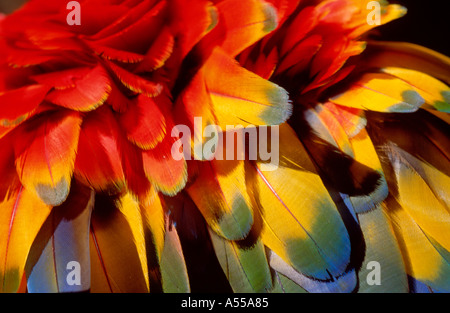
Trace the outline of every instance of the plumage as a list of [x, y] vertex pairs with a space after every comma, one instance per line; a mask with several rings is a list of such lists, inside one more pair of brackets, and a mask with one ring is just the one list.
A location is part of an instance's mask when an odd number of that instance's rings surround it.
[[[119, 125], [110, 111], [106, 109], [97, 110], [89, 114], [84, 120], [81, 128], [74, 168], [74, 174], [76, 178], [100, 192], [113, 192], [121, 188], [125, 185], [125, 177], [120, 156], [119, 133]], [[103, 121], [101, 124], [99, 120]]]
[[0, 203], [0, 250], [2, 262], [0, 264], [0, 292], [14, 292], [18, 291], [21, 280], [25, 272], [25, 264], [32, 244], [41, 226], [44, 223], [52, 208], [45, 204], [31, 192], [21, 186], [9, 193]]
[[[238, 0], [226, 0], [217, 4], [217, 8], [219, 12], [219, 24], [224, 23], [227, 28], [226, 36], [221, 46], [225, 53], [233, 57], [240, 53], [243, 50], [257, 41], [276, 28], [278, 23], [276, 9], [268, 2], [251, 0], [244, 4]], [[217, 28], [219, 30], [220, 24]]]
[[[69, 196], [71, 201], [54, 208], [44, 223], [36, 236], [26, 264], [27, 288], [29, 292], [40, 293], [69, 292], [79, 292], [88, 291], [91, 284], [89, 246], [90, 219], [94, 201], [94, 193], [88, 188], [75, 184], [72, 188]], [[71, 272], [76, 270], [74, 280], [73, 284], [69, 281]], [[77, 265], [71, 265], [74, 261]]]
[[[136, 248], [143, 273], [147, 289], [151, 288], [150, 287], [150, 282], [149, 269], [147, 257], [147, 251], [145, 233], [145, 224], [144, 217], [142, 213], [141, 208], [135, 197], [131, 193], [121, 195], [117, 200], [115, 204], [120, 211], [123, 215], [129, 226], [132, 233], [132, 239]], [[156, 252], [152, 251], [148, 253]]]
[[272, 287], [272, 280], [268, 263], [262, 242], [259, 240], [250, 247], [240, 247], [239, 243], [235, 241], [229, 241], [210, 231], [212, 242], [215, 249], [217, 257], [228, 280], [234, 292], [243, 293], [255, 292], [259, 293], [271, 291]]
[[[343, 274], [349, 263], [351, 249], [348, 233], [332, 200], [316, 171], [303, 146], [295, 137], [294, 133], [287, 124], [283, 124], [280, 128], [280, 164], [278, 169], [274, 171], [263, 171], [259, 162], [252, 166], [251, 178], [252, 194], [262, 217], [264, 226], [261, 235], [264, 244], [285, 260], [288, 264], [309, 277], [319, 280], [330, 280]], [[316, 224], [320, 220], [326, 220], [326, 224]], [[314, 207], [313, 211], [308, 208]]]
[[450, 78], [449, 74], [450, 69], [448, 57], [438, 52], [432, 50], [425, 47], [410, 43], [398, 42], [369, 41], [367, 49], [367, 65], [379, 68], [394, 67], [408, 69], [421, 72], [432, 76], [450, 85]]
[[56, 206], [64, 202], [70, 191], [71, 179], [73, 173], [76, 153], [80, 130], [81, 118], [77, 112], [61, 111], [39, 117], [30, 121], [15, 134], [22, 139], [14, 142], [14, 148], [16, 159], [16, 170], [23, 185], [30, 191], [38, 195], [46, 204]]
[[165, 237], [164, 248], [161, 257], [161, 272], [163, 288], [164, 292], [171, 293], [187, 293], [191, 291], [189, 281], [189, 277], [179, 236], [175, 227], [175, 225], [171, 224], [167, 218], [165, 231], [166, 235]]
[[348, 136], [346, 131], [334, 114], [330, 111], [326, 105], [319, 105], [314, 108], [309, 109], [304, 112], [305, 119], [311, 127], [313, 131], [316, 135], [334, 146], [350, 156], [354, 157], [354, 153], [350, 141], [350, 137]]
[[[178, 98], [174, 108], [177, 125], [185, 125], [189, 127], [191, 137], [190, 142], [190, 147], [183, 147], [183, 149], [190, 149], [193, 158], [198, 159], [204, 159], [203, 154], [199, 155], [198, 151], [203, 152], [203, 144], [210, 139], [203, 135], [205, 128], [209, 125], [213, 126], [217, 124], [217, 121], [213, 111], [212, 102], [205, 83], [204, 71], [200, 70], [192, 79], [189, 87], [184, 90]], [[182, 133], [183, 136], [189, 136], [189, 134]], [[181, 133], [182, 129], [179, 130]]]
[[[211, 102], [219, 125], [222, 129], [226, 129], [226, 125], [270, 125], [282, 123], [288, 119], [291, 114], [292, 106], [288, 99], [288, 95], [284, 89], [259, 77], [252, 73], [238, 66], [237, 62], [222, 51], [216, 48], [204, 68], [205, 82], [206, 87], [211, 98]], [[230, 77], [226, 80], [222, 77]]]
[[160, 94], [162, 90], [161, 84], [155, 83], [151, 81], [145, 79], [126, 70], [119, 66], [118, 66], [111, 62], [108, 62], [108, 66], [115, 74], [121, 82], [123, 86], [136, 93], [143, 94], [149, 97], [154, 97]]
[[15, 161], [15, 156], [14, 154], [12, 136], [7, 136], [0, 139], [0, 144], [6, 151], [0, 154], [0, 170], [4, 179], [0, 181], [0, 200], [3, 201], [7, 200], [13, 193], [17, 192], [21, 186], [20, 180], [18, 176], [14, 165]]
[[279, 272], [275, 272], [274, 277], [275, 275], [274, 289], [273, 287], [272, 293], [307, 293], [307, 291]]
[[372, 73], [364, 75], [349, 88], [345, 93], [332, 97], [330, 101], [337, 104], [360, 109], [383, 112], [394, 112], [403, 113], [414, 112], [426, 102], [423, 98], [410, 84], [391, 76], [381, 73]]
[[160, 1], [156, 4], [152, 1], [144, 1], [134, 9], [130, 11], [129, 15], [114, 25], [109, 30], [104, 29], [102, 34], [97, 33], [95, 38], [91, 38], [96, 44], [106, 46], [112, 48], [119, 49], [124, 46], [126, 46], [128, 51], [144, 54], [149, 47], [147, 40], [139, 40], [142, 33], [148, 33], [150, 38], [154, 37], [158, 34], [155, 32], [148, 32], [148, 30], [155, 30], [161, 28], [162, 20], [159, 18], [154, 18], [163, 13], [167, 5], [167, 1]]
[[[216, 7], [210, 3], [206, 3], [201, 0], [195, 0], [187, 2], [182, 0], [175, 0], [168, 3], [170, 9], [173, 14], [173, 18], [171, 26], [172, 33], [177, 35], [179, 43], [177, 54], [181, 60], [186, 57], [193, 47], [211, 31], [216, 26], [218, 21], [217, 18], [218, 13]], [[187, 24], [191, 27], [186, 28]]]
[[118, 138], [119, 143], [119, 147], [120, 157], [122, 161], [122, 167], [126, 182], [128, 191], [135, 196], [139, 198], [144, 198], [152, 187], [148, 179], [144, 170], [143, 161], [143, 151], [130, 142], [125, 136], [124, 134]]
[[303, 93], [322, 86], [329, 82], [329, 78], [340, 70], [351, 56], [359, 55], [363, 52], [366, 46], [365, 42], [336, 38], [336, 39], [327, 41], [321, 45], [321, 49], [317, 51], [310, 66], [310, 76], [315, 78], [303, 91]]
[[[408, 281], [405, 269], [406, 269], [399, 245], [388, 215], [385, 203], [381, 203], [370, 211], [362, 212], [357, 215], [358, 220], [361, 226], [365, 240], [366, 248], [364, 261], [358, 274], [359, 282], [358, 292], [363, 293], [403, 293], [408, 292]], [[374, 269], [370, 263], [374, 261], [379, 263], [381, 271], [380, 276], [380, 284], [369, 283], [367, 279], [369, 275]]]
[[0, 125], [7, 128], [12, 128], [30, 117], [36, 110], [40, 102], [42, 102], [50, 88], [44, 85], [30, 85], [32, 86], [27, 86], [17, 89], [0, 93], [0, 102], [6, 107], [0, 114]]
[[[52, 73], [50, 77], [43, 78], [35, 77], [36, 80], [41, 82], [46, 82], [55, 88], [46, 98], [47, 101], [66, 108], [79, 111], [89, 111], [93, 110], [104, 103], [108, 97], [111, 89], [109, 75], [100, 66], [90, 70], [86, 73], [83, 68], [80, 71], [76, 70], [72, 73], [69, 71], [61, 73]], [[67, 84], [61, 85], [55, 85], [62, 80]], [[79, 76], [81, 71], [81, 76]]]
[[[102, 196], [96, 196], [95, 201], [95, 206], [93, 210], [90, 231], [90, 256], [92, 281], [91, 288], [91, 292], [95, 293], [99, 292], [102, 293], [109, 292], [113, 293], [122, 292], [148, 292], [148, 282], [146, 278], [139, 254], [139, 242], [133, 234], [129, 223], [119, 208], [123, 205], [123, 201], [117, 200], [112, 202], [108, 197]], [[128, 271], [123, 271], [124, 267], [128, 268]]]
[[[448, 290], [447, 280], [443, 277], [448, 277], [446, 273], [448, 265], [447, 248], [441, 247], [448, 245], [447, 231], [448, 225], [448, 208], [446, 191], [448, 187], [448, 142], [444, 134], [449, 125], [425, 111], [421, 110], [407, 118], [398, 116], [380, 123], [377, 114], [370, 116], [369, 129], [380, 157], [382, 167], [386, 175], [390, 194], [383, 205], [395, 234], [397, 242], [402, 253], [406, 274], [437, 290]], [[406, 140], [405, 133], [411, 134], [415, 140]], [[416, 123], [420, 117], [421, 123]]]
[[298, 117], [297, 123], [293, 121], [289, 124], [294, 130], [309, 154], [319, 174], [327, 187], [335, 191], [351, 196], [360, 196], [372, 193], [376, 190], [381, 179], [380, 174], [373, 169], [350, 156], [315, 134], [313, 130], [303, 118]]
[[107, 60], [117, 61], [125, 63], [141, 63], [144, 59], [144, 55], [137, 53], [120, 50], [112, 48], [106, 46], [102, 46], [94, 43], [89, 43], [90, 46], [98, 55]]
[[270, 258], [270, 263], [271, 267], [292, 281], [298, 286], [308, 292], [313, 293], [333, 293], [344, 292], [348, 293], [353, 291], [357, 284], [357, 279], [355, 271], [352, 270], [337, 277], [330, 281], [319, 281], [311, 278], [297, 271], [276, 254], [272, 251], [269, 256]]
[[164, 95], [154, 98], [150, 98], [144, 95], [139, 95], [129, 106], [125, 113], [120, 116], [119, 120], [121, 128], [125, 130], [128, 139], [142, 149], [148, 150], [153, 148], [163, 140], [167, 132], [166, 127], [168, 127], [162, 108], [168, 102], [164, 100]]
[[187, 165], [185, 160], [183, 157], [178, 160], [172, 157], [172, 147], [176, 145], [177, 139], [166, 134], [165, 138], [153, 149], [145, 151], [142, 151], [142, 156], [143, 168], [147, 178], [157, 190], [167, 195], [174, 195], [182, 189], [183, 189], [187, 181]]
[[420, 72], [407, 69], [397, 68], [389, 68], [383, 68], [382, 71], [398, 78], [410, 84], [424, 99], [426, 103], [438, 110], [448, 113], [450, 112], [450, 88], [442, 82], [426, 74]]
[[[382, 25], [390, 22], [403, 16], [407, 13], [407, 8], [404, 7], [398, 4], [391, 4], [383, 7], [381, 13], [380, 22]], [[358, 36], [377, 26], [377, 23], [362, 23], [352, 31], [351, 35]], [[368, 6], [368, 2], [364, 0], [356, 0], [354, 1], [358, 6], [359, 10], [359, 14], [363, 15], [367, 19]]]
[[276, 74], [280, 73], [284, 71], [291, 72], [295, 73], [304, 70], [308, 65], [308, 59], [315, 55], [322, 45], [323, 40], [320, 35], [313, 35], [303, 40], [290, 50], [286, 55], [282, 55], [279, 65], [276, 70]]
[[131, 227], [142, 265], [149, 289], [153, 292], [162, 292], [161, 271], [160, 263], [164, 247], [165, 237], [165, 225], [166, 221], [160, 198], [153, 188], [151, 189], [142, 201], [138, 201], [129, 194], [125, 194], [120, 200], [119, 208], [124, 215]]
[[[90, 38], [94, 40], [101, 40], [107, 38], [120, 38], [123, 30], [129, 28], [136, 21], [141, 19], [154, 5], [154, 1], [150, 0], [142, 1], [135, 6], [127, 6], [128, 10], [125, 12], [113, 12], [116, 11], [123, 10], [123, 7], [120, 5], [114, 6], [116, 5], [108, 6], [107, 8], [110, 14], [101, 14], [101, 18], [111, 18], [111, 20], [107, 23], [99, 26], [95, 31], [96, 31]], [[88, 11], [95, 13], [100, 8], [105, 9], [105, 5], [93, 3], [88, 4], [92, 9]], [[94, 20], [98, 21], [98, 17]]]
[[[449, 202], [447, 198], [446, 189], [450, 184], [450, 177], [423, 162], [420, 161], [404, 151], [394, 146], [388, 146], [386, 149], [394, 169], [398, 191], [398, 196], [397, 200], [402, 207], [414, 220], [420, 227], [422, 231], [432, 237], [445, 248], [449, 249], [450, 240], [449, 234], [446, 230], [450, 224], [449, 207]], [[423, 208], [427, 208], [426, 212]]]
[[69, 25], [67, 2], [34, 0], [8, 16], [0, 15], [0, 255], [0, 292], [177, 292], [300, 293], [449, 292], [449, 197], [450, 173], [449, 110], [450, 58], [426, 48], [406, 43], [374, 41], [373, 28], [405, 15], [406, 8], [380, 0], [379, 24], [365, 0], [213, 0], [83, 0], [81, 25]]
[[136, 71], [141, 72], [150, 72], [162, 67], [172, 54], [175, 43], [175, 39], [168, 26], [161, 31], [154, 41], [152, 45], [143, 58], [136, 69]]
[[[441, 123], [427, 125], [426, 121], [435, 119], [424, 112], [418, 112], [417, 116], [424, 116], [422, 125], [411, 131], [413, 133], [420, 131], [421, 135], [417, 135], [415, 143], [405, 143], [403, 138], [399, 135], [405, 131], [388, 125], [384, 130], [379, 132], [377, 145], [382, 152], [384, 161], [382, 165], [390, 177], [388, 181], [389, 187], [400, 206], [410, 215], [423, 231], [448, 248], [448, 241], [446, 229], [449, 225], [448, 214], [448, 197], [446, 191], [449, 185], [448, 150], [445, 137], [439, 134], [449, 125]], [[407, 121], [405, 129], [411, 127]], [[431, 207], [425, 211], [425, 207]]]
[[449, 272], [450, 268], [448, 251], [441, 246], [434, 240], [425, 233], [422, 229], [407, 212], [404, 208], [394, 201], [388, 202], [389, 214], [404, 260], [407, 274], [421, 281], [435, 289], [442, 292], [449, 292]]
[[281, 46], [280, 52], [281, 56], [285, 56], [298, 45], [302, 44], [304, 38], [307, 33], [312, 30], [317, 23], [318, 16], [317, 11], [318, 11], [314, 6], [310, 6], [305, 8], [300, 12], [295, 17], [291, 23], [291, 27], [286, 30], [286, 35], [284, 40]]
[[[244, 239], [250, 231], [253, 224], [253, 210], [251, 206], [250, 199], [246, 191], [244, 167], [244, 161], [236, 161], [232, 162], [224, 161], [214, 160], [209, 162], [205, 162], [200, 169], [200, 174], [203, 179], [197, 179], [193, 184], [188, 187], [187, 191], [212, 229], [220, 235], [229, 240], [235, 240]], [[214, 192], [205, 193], [206, 188], [212, 185], [216, 186]]]

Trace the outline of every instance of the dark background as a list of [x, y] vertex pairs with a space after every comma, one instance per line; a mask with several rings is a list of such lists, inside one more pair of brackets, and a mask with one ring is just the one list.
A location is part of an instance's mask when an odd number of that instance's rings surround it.
[[[390, 3], [398, 3], [408, 8], [408, 14], [402, 18], [377, 28], [380, 35], [379, 39], [412, 42], [425, 46], [450, 56], [450, 0], [391, 0]], [[16, 7], [25, 2], [25, 0], [0, 0], [0, 12], [10, 13]]]
[[26, 0], [0, 0], [0, 12], [6, 13], [8, 14], [14, 10], [16, 8], [22, 4], [26, 2]]

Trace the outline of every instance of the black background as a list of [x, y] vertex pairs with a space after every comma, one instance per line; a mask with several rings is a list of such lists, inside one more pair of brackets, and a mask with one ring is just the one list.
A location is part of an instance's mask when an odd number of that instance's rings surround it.
[[[430, 48], [450, 56], [450, 0], [391, 0], [390, 3], [398, 3], [408, 8], [408, 14], [397, 20], [376, 28], [380, 35], [377, 39], [413, 42]], [[25, 1], [23, 0], [0, 0], [0, 11], [6, 12], [10, 12], [12, 8]]]

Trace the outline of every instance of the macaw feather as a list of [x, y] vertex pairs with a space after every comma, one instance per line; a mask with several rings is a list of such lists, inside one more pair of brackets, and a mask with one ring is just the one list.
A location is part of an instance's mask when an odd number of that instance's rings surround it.
[[[408, 292], [408, 284], [405, 266], [397, 239], [390, 223], [389, 216], [387, 212], [386, 204], [382, 202], [373, 209], [367, 212], [362, 212], [357, 215], [364, 237], [366, 248], [364, 261], [358, 274], [359, 280], [358, 293], [384, 293], [388, 292], [395, 293], [403, 293]], [[376, 269], [370, 262], [378, 262], [380, 271], [379, 275], [380, 281], [376, 284], [368, 282], [369, 275]]]
[[163, 112], [161, 105], [165, 105], [167, 101], [164, 101], [162, 96], [155, 98], [150, 98], [144, 95], [139, 95], [128, 107], [125, 113], [121, 115], [119, 120], [121, 127], [126, 133], [128, 139], [142, 149], [146, 150], [155, 148], [157, 144], [161, 142], [167, 132], [166, 128], [167, 124]]
[[[34, 293], [77, 292], [88, 291], [91, 285], [91, 277], [89, 247], [89, 239], [91, 212], [95, 201], [94, 192], [79, 184], [73, 184], [67, 201], [58, 207], [54, 207], [36, 237], [30, 250], [26, 265], [27, 283], [28, 291]], [[69, 271], [74, 271], [74, 283], [70, 283]], [[71, 264], [76, 261], [76, 265]]]
[[237, 62], [226, 54], [223, 50], [216, 48], [204, 66], [205, 84], [211, 98], [211, 102], [219, 125], [222, 129], [226, 129], [226, 125], [275, 125], [283, 123], [289, 118], [292, 112], [292, 106], [288, 99], [287, 92], [282, 88], [240, 67]]
[[0, 291], [8, 293], [18, 291], [21, 284], [22, 277], [25, 273], [25, 266], [29, 251], [36, 236], [41, 226], [47, 218], [52, 208], [45, 204], [31, 192], [21, 186], [17, 189], [9, 192], [0, 202], [0, 253], [2, 261], [0, 264]]
[[164, 247], [165, 226], [165, 219], [164, 214], [159, 197], [152, 188], [145, 198], [138, 201], [129, 194], [125, 194], [120, 200], [119, 204], [119, 208], [124, 215], [131, 228], [136, 245], [143, 270], [149, 285], [149, 289], [153, 292], [162, 292], [161, 277], [161, 271], [160, 264], [162, 252]]
[[178, 138], [166, 134], [163, 140], [153, 149], [142, 151], [142, 156], [143, 168], [146, 176], [154, 187], [159, 191], [167, 195], [174, 195], [176, 194], [185, 187], [187, 180], [187, 163], [183, 156], [178, 160], [172, 157], [172, 149], [176, 144]]
[[450, 288], [450, 283], [448, 279], [450, 272], [450, 256], [447, 250], [429, 236], [405, 209], [394, 200], [391, 199], [387, 204], [389, 218], [401, 250], [406, 269], [406, 273], [412, 277], [441, 292], [449, 292]]
[[[373, 208], [387, 197], [388, 191], [387, 185], [377, 153], [365, 129], [366, 121], [359, 109], [353, 109], [354, 114], [350, 111], [343, 110], [339, 107], [330, 102], [316, 105], [314, 109], [309, 109], [305, 111], [305, 118], [316, 135], [334, 146], [350, 157], [355, 161], [371, 169], [379, 175], [379, 179], [375, 188], [372, 192], [363, 194], [350, 196], [349, 201], [351, 201], [353, 209], [357, 212], [367, 211]], [[363, 174], [355, 172], [355, 175]]]
[[[203, 135], [204, 130], [210, 125], [216, 125], [217, 123], [216, 118], [213, 111], [211, 99], [207, 90], [204, 77], [204, 69], [200, 69], [192, 79], [188, 87], [180, 95], [175, 103], [175, 117], [179, 124], [188, 126], [191, 131], [190, 151], [195, 159], [203, 160], [203, 153], [198, 156], [199, 144], [203, 152], [203, 145], [209, 138]], [[201, 121], [197, 118], [201, 116]], [[187, 147], [183, 147], [183, 149], [188, 149]], [[188, 135], [183, 133], [183, 136]]]
[[363, 75], [357, 81], [353, 82], [349, 88], [344, 92], [329, 99], [333, 103], [348, 107], [381, 112], [407, 113], [417, 111], [425, 102], [424, 98], [417, 92], [415, 87], [402, 80], [390, 75], [383, 73], [368, 73]]
[[50, 87], [43, 85], [32, 85], [4, 92], [0, 92], [0, 102], [2, 105], [2, 110], [0, 114], [0, 126], [8, 128], [12, 128], [23, 122], [31, 116], [37, 110], [38, 106], [44, 99], [47, 93], [50, 89]]
[[308, 292], [293, 281], [282, 274], [280, 272], [274, 271], [274, 287], [272, 291], [270, 292], [275, 293], [306, 293]]
[[430, 236], [446, 249], [450, 251], [450, 235], [447, 230], [450, 224], [449, 206], [450, 202], [448, 198], [447, 192], [450, 187], [450, 177], [441, 172], [435, 168], [421, 161], [394, 145], [386, 147], [387, 153], [394, 170], [398, 191], [397, 200], [402, 207], [414, 220], [427, 235]]
[[389, 67], [387, 68], [382, 68], [381, 71], [389, 74], [400, 79], [409, 84], [424, 98], [425, 102], [437, 110], [448, 113], [450, 113], [450, 88], [442, 82], [426, 74], [417, 71], [406, 69]]
[[279, 166], [275, 171], [264, 171], [261, 162], [254, 163], [251, 168], [252, 174], [249, 178], [250, 192], [263, 220], [263, 227], [261, 237], [265, 245], [276, 253], [291, 266], [310, 277], [321, 280], [330, 280], [341, 275], [346, 269], [350, 262], [350, 254], [351, 246], [348, 233], [339, 213], [331, 197], [323, 184], [305, 150], [293, 131], [286, 123], [280, 127], [280, 154], [281, 158]]
[[[135, 6], [127, 15], [95, 35], [88, 39], [93, 41], [98, 45], [120, 50], [123, 46], [127, 47], [127, 51], [133, 52], [139, 54], [143, 54], [149, 49], [149, 45], [152, 41], [151, 39], [157, 36], [157, 31], [161, 28], [162, 22], [162, 18], [156, 18], [158, 14], [167, 8], [167, 1], [161, 1], [155, 4], [153, 1], [142, 1], [140, 4]], [[142, 34], [145, 33], [149, 40], [142, 40]]]
[[425, 47], [410, 43], [402, 42], [369, 41], [367, 49], [366, 48], [367, 56], [364, 60], [365, 60], [368, 67], [382, 68], [393, 67], [407, 69], [417, 71], [428, 75], [442, 81], [448, 85], [450, 84], [450, 61], [449, 57]]
[[77, 179], [87, 185], [92, 187], [98, 192], [106, 192], [113, 193], [119, 190], [125, 186], [125, 179], [120, 156], [120, 149], [118, 140], [120, 130], [117, 122], [110, 110], [105, 108], [96, 110], [85, 117], [82, 124], [75, 163], [74, 174]]
[[162, 67], [169, 58], [172, 55], [175, 43], [175, 39], [173, 35], [168, 27], [164, 27], [160, 33], [156, 38], [142, 60], [136, 68], [136, 72], [150, 72]]
[[163, 88], [161, 84], [149, 80], [135, 74], [117, 65], [110, 61], [108, 61], [108, 66], [118, 78], [124, 87], [125, 87], [131, 91], [137, 93], [142, 94], [148, 97], [153, 97], [157, 96], [161, 93]]
[[106, 101], [111, 90], [110, 78], [107, 72], [100, 65], [92, 69], [86, 68], [77, 68], [73, 70], [68, 70], [60, 72], [45, 74], [41, 76], [37, 75], [33, 78], [40, 83], [45, 83], [54, 88], [47, 96], [46, 100], [57, 105], [73, 110], [82, 112], [91, 111], [99, 107]]
[[[188, 187], [187, 191], [212, 229], [221, 236], [230, 240], [235, 240], [244, 239], [250, 231], [253, 224], [253, 212], [248, 194], [246, 190], [245, 180], [244, 161], [216, 160], [204, 162], [200, 169], [199, 178], [192, 184]], [[205, 190], [211, 190], [206, 193]], [[212, 185], [214, 188], [210, 189]]]
[[282, 258], [272, 251], [270, 251], [269, 258], [270, 266], [275, 270], [288, 278], [308, 292], [313, 293], [333, 293], [344, 292], [349, 293], [356, 289], [357, 283], [357, 277], [354, 269], [349, 272], [343, 273], [341, 276], [337, 277], [331, 281], [319, 281], [311, 278], [296, 270], [284, 261]]
[[28, 190], [34, 192], [47, 204], [55, 206], [63, 203], [69, 193], [74, 166], [80, 130], [81, 121], [81, 117], [77, 112], [71, 111], [60, 111], [44, 115], [32, 120], [18, 130], [16, 134], [21, 139], [14, 142], [14, 149], [16, 157], [16, 166], [17, 172], [22, 183]]
[[165, 239], [164, 246], [161, 257], [161, 272], [163, 288], [164, 292], [169, 293], [188, 293], [192, 290], [190, 288], [189, 278], [180, 239], [177, 231], [174, 225], [169, 223], [169, 219], [166, 219]]
[[277, 17], [277, 13], [274, 7], [269, 2], [258, 0], [252, 0], [244, 2], [237, 0], [227, 0], [217, 3], [217, 8], [219, 12], [219, 24], [223, 23], [226, 27], [226, 35], [221, 46], [224, 51], [233, 58], [241, 52], [241, 51], [250, 46], [257, 41], [276, 28], [278, 24]]
[[272, 279], [264, 247], [261, 240], [257, 240], [251, 247], [240, 247], [239, 243], [235, 241], [230, 241], [219, 236], [214, 231], [210, 231], [212, 241], [217, 257], [228, 280], [234, 292], [241, 293], [257, 292], [258, 293], [269, 292], [272, 288]]

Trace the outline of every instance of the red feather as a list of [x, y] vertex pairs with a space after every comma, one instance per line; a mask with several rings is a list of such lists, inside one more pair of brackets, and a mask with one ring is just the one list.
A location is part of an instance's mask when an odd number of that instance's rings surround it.
[[6, 127], [16, 126], [32, 115], [43, 100], [50, 88], [44, 85], [33, 85], [24, 87], [3, 93], [0, 93], [0, 102], [1, 106], [0, 115], [0, 125]]
[[149, 72], [161, 67], [171, 55], [173, 51], [175, 40], [169, 28], [165, 27], [159, 34], [152, 44], [152, 45], [141, 62], [136, 69], [137, 72]]
[[150, 98], [144, 95], [139, 95], [128, 108], [126, 112], [120, 116], [120, 123], [126, 134], [128, 139], [142, 149], [152, 149], [163, 139], [166, 133], [166, 120], [160, 105], [166, 105], [165, 96], [162, 95], [155, 98]]
[[184, 188], [187, 180], [187, 167], [185, 159], [177, 160], [174, 159], [171, 153], [172, 147], [178, 139], [170, 136], [170, 134], [166, 134], [166, 135], [162, 142], [157, 145], [154, 149], [142, 152], [142, 154], [144, 169], [147, 176], [156, 189], [168, 195], [174, 195]]
[[48, 74], [43, 78], [42, 77], [36, 79], [47, 83], [56, 87], [66, 88], [62, 90], [54, 90], [47, 96], [47, 100], [53, 103], [73, 110], [82, 111], [89, 111], [94, 109], [103, 104], [106, 100], [111, 90], [111, 85], [109, 76], [101, 65], [99, 65], [94, 68], [89, 70], [81, 68], [73, 71], [69, 70], [65, 71]]
[[111, 69], [116, 75], [125, 87], [129, 89], [134, 92], [143, 94], [152, 97], [159, 95], [162, 91], [162, 87], [159, 83], [153, 82], [147, 79], [143, 78], [128, 71], [119, 66], [118, 66], [111, 62], [108, 62], [108, 64]]

